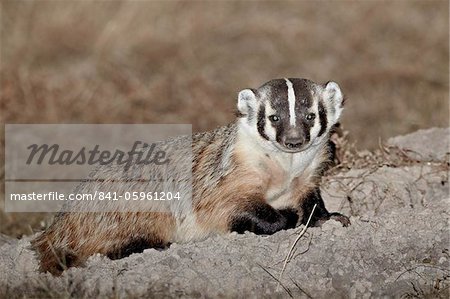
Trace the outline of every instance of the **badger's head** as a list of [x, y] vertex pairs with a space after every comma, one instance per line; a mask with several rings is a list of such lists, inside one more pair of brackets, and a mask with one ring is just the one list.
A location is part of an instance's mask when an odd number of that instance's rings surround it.
[[263, 144], [285, 152], [300, 152], [319, 144], [328, 137], [330, 129], [337, 123], [342, 112], [344, 99], [338, 84], [331, 82], [321, 85], [306, 79], [290, 78], [292, 79], [277, 79], [269, 81], [257, 89], [245, 89], [240, 92], [238, 98], [238, 109], [241, 115], [241, 125], [245, 126], [246, 131], [256, 136]]

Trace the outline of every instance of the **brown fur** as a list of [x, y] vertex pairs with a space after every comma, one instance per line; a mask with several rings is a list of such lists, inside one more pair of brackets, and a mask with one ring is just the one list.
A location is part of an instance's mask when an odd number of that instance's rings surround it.
[[[254, 206], [262, 207], [277, 217], [282, 215], [274, 209], [290, 209], [299, 214], [301, 220], [303, 203], [318, 185], [322, 169], [328, 160], [327, 142], [329, 136], [324, 135], [324, 141], [309, 153], [303, 154], [297, 162], [302, 167], [297, 169], [293, 155], [281, 152], [261, 150], [253, 139], [249, 139], [245, 130], [240, 132], [240, 122], [244, 118], [239, 118], [236, 122], [209, 132], [194, 134], [192, 138], [192, 205], [174, 207], [173, 213], [139, 212], [100, 212], [66, 213], [59, 215], [48, 229], [31, 242], [38, 253], [41, 261], [41, 269], [57, 275], [69, 267], [83, 265], [89, 256], [98, 253], [114, 258], [120, 258], [149, 247], [164, 248], [171, 243], [202, 239], [212, 234], [230, 232], [230, 224], [237, 225], [233, 220], [236, 215], [244, 215]], [[120, 179], [120, 172], [107, 167], [95, 173], [99, 177]], [[182, 146], [177, 149], [176, 158], [187, 154]], [[87, 183], [77, 191], [88, 192], [93, 188]], [[142, 174], [151, 172], [150, 166], [139, 166]], [[139, 191], [148, 190], [144, 183]]]
[[175, 223], [174, 217], [167, 213], [138, 212], [134, 213], [111, 213], [73, 213], [61, 215], [62, 220], [56, 220], [57, 226], [53, 225], [47, 230], [32, 241], [32, 246], [39, 252], [41, 263], [41, 271], [48, 271], [54, 274], [58, 274], [70, 267], [83, 265], [89, 256], [95, 253], [103, 254], [115, 259], [128, 255], [121, 252], [125, 245], [135, 240], [147, 242], [146, 247], [163, 247], [168, 245], [168, 240], [172, 239]]

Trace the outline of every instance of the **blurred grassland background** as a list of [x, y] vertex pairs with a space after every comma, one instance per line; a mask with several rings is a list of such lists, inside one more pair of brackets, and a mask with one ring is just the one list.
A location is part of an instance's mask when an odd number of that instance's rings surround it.
[[[3, 123], [192, 123], [194, 131], [208, 130], [232, 121], [237, 92], [243, 88], [256, 87], [270, 79], [282, 77], [304, 77], [320, 82], [333, 80], [339, 83], [347, 97], [346, 109], [342, 122], [359, 148], [376, 149], [380, 139], [434, 126], [449, 126], [449, 26], [447, 1], [401, 1], [318, 1], [267, 1], [263, 2], [211, 1], [1, 1], [1, 117]], [[0, 232], [16, 236], [38, 229], [46, 214], [0, 213]], [[3, 157], [4, 139], [3, 132], [0, 140]], [[4, 201], [2, 188], [0, 202]]]

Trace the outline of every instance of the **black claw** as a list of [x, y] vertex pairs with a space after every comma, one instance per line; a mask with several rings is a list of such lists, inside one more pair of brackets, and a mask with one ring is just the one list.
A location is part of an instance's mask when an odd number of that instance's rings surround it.
[[349, 227], [347, 226], [351, 225], [350, 219], [346, 216], [342, 214], [335, 212], [331, 213], [330, 214], [329, 219], [332, 219], [341, 223], [344, 227]]

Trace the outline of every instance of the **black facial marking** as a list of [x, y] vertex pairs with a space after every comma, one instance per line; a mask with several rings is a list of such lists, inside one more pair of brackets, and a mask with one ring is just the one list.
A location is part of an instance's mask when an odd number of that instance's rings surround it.
[[259, 133], [264, 139], [269, 140], [269, 139], [265, 132], [265, 125], [266, 121], [265, 116], [265, 106], [263, 105], [261, 105], [259, 111], [258, 110], [257, 123], [257, 129]]
[[287, 101], [288, 97], [288, 87], [286, 83], [285, 79], [276, 79], [268, 82], [261, 87], [264, 92], [265, 96], [269, 103], [272, 109], [276, 111], [276, 115], [281, 119], [275, 122], [271, 122], [272, 127], [275, 129], [276, 135], [276, 141], [280, 143], [285, 129], [289, 128], [289, 106]]
[[313, 102], [313, 101], [310, 89], [311, 89], [311, 85], [309, 81], [305, 79], [288, 79], [292, 82], [295, 93], [296, 99], [296, 103], [300, 103], [300, 105], [296, 104], [296, 109], [304, 111], [304, 108], [308, 109], [312, 106]]
[[270, 89], [268, 90], [267, 95], [269, 102], [271, 106], [277, 113], [280, 117], [283, 122], [285, 121], [289, 122], [289, 106], [287, 105], [288, 93], [288, 87], [284, 79], [278, 79], [267, 82], [267, 85], [270, 85]]
[[310, 133], [311, 129], [314, 124], [313, 122], [304, 121], [303, 124], [305, 140], [307, 142], [311, 141], [310, 140]]
[[318, 137], [322, 136], [325, 132], [327, 127], [327, 120], [326, 111], [322, 101], [319, 101], [318, 109], [319, 113], [319, 119], [321, 127]]
[[279, 122], [274, 126], [276, 130], [276, 140], [278, 143], [282, 143], [282, 138], [284, 134], [285, 128], [285, 124], [281, 122]]

